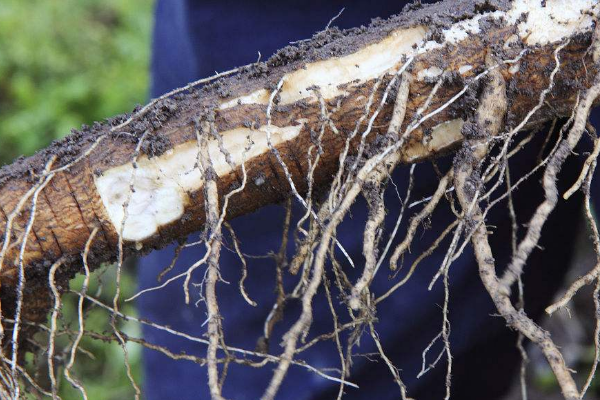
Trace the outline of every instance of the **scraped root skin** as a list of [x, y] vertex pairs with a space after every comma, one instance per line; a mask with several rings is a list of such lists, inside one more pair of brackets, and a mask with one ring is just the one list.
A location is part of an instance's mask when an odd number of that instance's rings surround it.
[[[590, 45], [596, 2], [588, 0], [570, 2], [515, 0], [508, 9], [474, 10], [459, 21], [433, 30], [419, 22], [402, 23], [379, 36], [359, 35], [352, 41], [338, 39], [353, 51], [252, 68], [203, 90], [171, 101], [165, 97], [123, 121], [98, 127], [93, 135], [72, 136], [77, 151], [45, 159], [44, 153], [14, 164], [15, 173], [0, 175], [0, 217], [4, 218], [0, 271], [5, 352], [11, 356], [0, 359], [1, 389], [19, 395], [19, 379], [41, 393], [56, 397], [58, 377], [55, 358], [62, 293], [81, 262], [87, 278], [78, 303], [79, 332], [64, 332], [77, 338], [64, 376], [86, 397], [82, 384], [70, 375], [82, 335], [119, 342], [135, 397], [141, 395], [128, 363], [129, 340], [174, 358], [206, 364], [211, 398], [221, 400], [229, 363], [276, 367], [262, 399], [274, 400], [291, 366], [300, 366], [340, 385], [338, 399], [350, 383], [353, 352], [365, 335], [376, 346], [378, 358], [387, 365], [403, 399], [410, 399], [399, 368], [394, 365], [377, 333], [376, 319], [386, 317], [377, 306], [409, 280], [419, 263], [451, 236], [451, 242], [430, 289], [440, 277], [444, 285], [441, 332], [424, 351], [422, 377], [446, 355], [446, 399], [450, 399], [453, 362], [450, 342], [449, 277], [452, 264], [472, 242], [484, 285], [507, 323], [542, 348], [568, 400], [580, 395], [559, 351], [545, 331], [510, 303], [510, 287], [519, 278], [528, 257], [538, 243], [542, 226], [558, 200], [555, 181], [561, 165], [580, 139], [598, 92], [598, 41]], [[225, 224], [243, 266], [239, 283], [241, 295], [250, 306], [256, 305], [244, 288], [247, 256], [227, 220], [284, 199], [289, 199], [280, 252], [264, 256], [275, 260], [277, 298], [264, 323], [264, 333], [255, 352], [227, 345], [217, 293], [221, 281], [219, 262]], [[207, 312], [207, 339], [197, 338], [150, 321], [135, 319], [120, 312], [120, 276], [125, 256], [161, 246], [203, 228], [198, 243], [180, 243], [176, 254], [186, 247], [203, 246], [206, 254], [184, 272], [132, 296], [128, 301], [175, 283], [181, 284], [186, 304], [191, 302], [190, 288], [197, 288]], [[524, 241], [515, 246], [515, 257], [504, 277], [498, 279], [485, 223], [487, 212], [533, 173], [509, 183], [508, 160], [529, 142], [527, 138], [515, 145], [516, 136], [522, 131], [574, 111], [569, 133], [534, 170], [544, 167], [545, 200], [530, 222]], [[457, 217], [416, 260], [404, 278], [382, 295], [371, 292], [370, 287], [393, 248], [389, 267], [395, 272], [423, 226], [446, 200]], [[120, 332], [117, 320], [131, 320], [207, 346], [206, 358], [179, 354]], [[412, 214], [405, 232], [396, 228], [385, 242], [385, 193], [395, 166], [412, 162], [409, 185], [396, 225], [400, 227], [405, 211]], [[367, 201], [369, 212], [363, 235], [364, 265], [356, 263], [337, 239], [337, 230], [360, 195]], [[21, 368], [22, 344], [38, 330], [49, 330], [47, 361], [51, 386], [46, 392]], [[409, 203], [415, 163], [455, 151], [454, 166], [444, 172], [433, 162], [439, 180], [430, 197]], [[110, 259], [117, 259], [117, 287], [112, 306], [105, 305], [86, 293], [91, 269]], [[323, 340], [335, 340], [342, 369], [330, 374], [299, 359], [300, 353]], [[309, 340], [316, 295], [324, 284], [335, 330]], [[277, 357], [267, 351], [289, 299], [299, 300], [302, 313], [282, 339], [283, 352]], [[110, 313], [112, 333], [108, 335], [84, 331], [83, 303], [88, 301]], [[304, 209], [296, 228], [296, 252], [288, 263], [287, 251], [293, 199]], [[593, 151], [572, 191], [589, 185], [599, 151]], [[445, 349], [428, 368], [424, 357], [438, 339]], [[349, 279], [337, 256], [361, 271], [357, 280]], [[286, 266], [296, 286], [286, 293]], [[491, 198], [506, 177], [507, 193]], [[346, 307], [348, 316], [338, 315], [337, 299]], [[250, 75], [265, 66], [270, 72], [257, 78]], [[43, 325], [49, 308], [53, 310], [50, 327]], [[595, 268], [582, 284], [592, 282], [598, 275]], [[349, 331], [345, 349], [340, 332]], [[157, 278], [170, 273], [175, 259]], [[48, 270], [48, 279], [35, 279]], [[422, 209], [413, 212], [412, 207], [424, 203]]]
[[[575, 19], [573, 15], [592, 8], [592, 2], [573, 3], [566, 7], [551, 0], [547, 8], [526, 4], [534, 9], [525, 7], [524, 1], [517, 1], [509, 12], [493, 12], [457, 24], [444, 32], [446, 43], [426, 41], [428, 30], [424, 26], [393, 31], [386, 39], [344, 57], [310, 63], [300, 70], [282, 76], [283, 85], [278, 94], [280, 106], [294, 106], [300, 101], [315, 103], [310, 88], [318, 87], [324, 100], [329, 101], [348, 96], [357, 88], [384, 76], [412, 57], [423, 57], [437, 49], [464, 41], [468, 36], [481, 33], [478, 23], [481, 18], [505, 19], [514, 24], [524, 11], [531, 14], [526, 21], [518, 25], [518, 35], [510, 38], [513, 42], [521, 40], [528, 45], [543, 45], [560, 41], [569, 30], [583, 31], [590, 26], [591, 18], [584, 13]], [[197, 169], [192, 168], [196, 147], [193, 140], [176, 147], [163, 156], [144, 160], [130, 208], [137, 211], [134, 218], [128, 218], [123, 238], [132, 241], [141, 241], [150, 237], [161, 227], [181, 218], [189, 201], [187, 193], [198, 191], [204, 182]], [[462, 119], [453, 119], [432, 127], [431, 138], [423, 142], [415, 141], [404, 150], [405, 162], [411, 162], [451, 148], [461, 141]], [[119, 227], [123, 219], [123, 192], [128, 189], [121, 184], [123, 177], [131, 175], [131, 165], [107, 169], [94, 181], [112, 225]], [[265, 126], [252, 128], [239, 128], [220, 132], [226, 150], [231, 154], [234, 165], [239, 168], [246, 137], [250, 136], [255, 143], [247, 156], [249, 160], [267, 152], [268, 147], [265, 141]], [[292, 120], [292, 125], [271, 127], [274, 146], [293, 141], [311, 122], [308, 118]], [[261, 89], [250, 94], [222, 102], [218, 110], [233, 110], [241, 105], [266, 106], [270, 95], [269, 90]], [[228, 174], [231, 169], [215, 140], [211, 140], [209, 153], [219, 177]], [[439, 78], [444, 70], [436, 66], [420, 70], [417, 76], [421, 81]], [[466, 64], [457, 67], [459, 75], [469, 76], [474, 65]]]
[[[326, 185], [336, 168], [339, 154], [348, 143], [343, 132], [353, 132], [368, 103], [377, 104], [391, 75], [401, 66], [415, 70], [414, 94], [407, 103], [405, 130], [425, 101], [433, 80], [453, 75], [452, 80], [440, 87], [430, 107], [434, 109], [451, 99], [483, 66], [484, 40], [512, 43], [504, 49], [506, 60], [517, 58], [523, 60], [501, 66], [502, 75], [516, 87], [528, 84], [532, 93], [543, 89], [545, 81], [532, 78], [551, 61], [550, 54], [568, 26], [572, 35], [590, 30], [591, 18], [584, 11], [568, 24], [558, 23], [576, 10], [591, 10], [589, 1], [570, 2], [568, 12], [558, 14], [553, 1], [545, 8], [538, 8], [532, 0], [529, 19], [517, 20], [525, 5], [515, 1], [515, 10], [488, 12], [460, 22], [443, 31], [444, 42], [427, 41], [427, 30], [422, 26], [393, 30], [384, 38], [344, 56], [298, 65], [291, 71], [272, 74], [281, 84], [273, 109], [270, 127], [271, 143], [281, 154], [299, 191], [306, 191], [307, 159], [299, 153], [311, 143], [310, 131], [319, 131], [322, 101], [331, 109], [327, 117], [330, 122], [321, 140], [323, 153], [314, 174], [314, 187]], [[27, 242], [25, 265], [57, 260], [61, 255], [76, 256], [82, 251], [88, 234], [97, 226], [102, 230], [91, 252], [98, 259], [109, 259], [118, 241], [121, 224], [125, 222], [122, 234], [126, 252], [147, 251], [198, 229], [204, 223], [203, 178], [195, 166], [197, 148], [192, 123], [188, 121], [193, 110], [162, 100], [154, 108], [144, 109], [144, 115], [155, 113], [159, 124], [147, 137], [146, 153], [139, 157], [130, 195], [128, 182], [133, 174], [131, 155], [138, 139], [122, 125], [103, 127], [94, 139], [86, 138], [79, 157], [57, 169], [53, 185], [43, 190], [34, 227], [35, 237]], [[224, 100], [208, 96], [197, 102], [196, 110], [216, 107], [215, 129], [218, 133], [208, 139], [209, 156], [217, 173], [220, 198], [240, 183], [242, 159], [250, 170], [247, 189], [233, 197], [228, 217], [233, 217], [284, 198], [289, 190], [281, 169], [266, 143], [266, 102], [273, 89], [264, 89], [265, 96], [239, 91]], [[459, 108], [440, 110], [414, 129], [401, 152], [400, 162], [413, 162], [451, 151], [462, 139], [461, 131], [464, 121]], [[23, 224], [18, 217], [16, 223], [4, 232], [7, 248], [0, 258], [2, 282], [9, 288], [16, 282], [14, 264], [15, 246], [22, 237]], [[10, 215], [30, 185], [26, 178], [15, 177], [3, 184], [0, 193], [4, 215]], [[376, 118], [363, 119], [368, 125], [367, 142], [385, 132], [391, 112], [390, 104], [384, 104]], [[516, 118], [530, 106], [531, 96], [517, 96], [510, 111]], [[570, 45], [564, 55], [565, 63], [582, 57], [586, 43]], [[543, 39], [531, 34], [530, 24], [552, 19]], [[567, 82], [577, 80], [584, 69], [565, 68], [557, 79]], [[557, 93], [559, 99], [552, 112], [567, 112], [574, 99]], [[519, 56], [522, 45], [543, 46]], [[479, 25], [486, 19], [492, 22], [484, 33]], [[355, 135], [350, 149], [365, 139]], [[460, 46], [461, 52], [451, 51], [454, 45]], [[554, 25], [559, 38], [552, 35]]]

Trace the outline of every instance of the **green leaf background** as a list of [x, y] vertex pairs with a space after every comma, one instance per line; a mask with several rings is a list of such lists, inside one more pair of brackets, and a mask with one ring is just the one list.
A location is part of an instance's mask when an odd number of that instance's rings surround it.
[[[1, 0], [0, 5], [0, 164], [10, 163], [20, 155], [27, 156], [68, 134], [70, 130], [133, 109], [135, 105], [145, 103], [148, 97], [150, 37], [152, 23], [153, 1], [143, 0]], [[78, 353], [73, 375], [85, 385], [89, 399], [133, 399], [133, 392], [125, 372], [122, 349], [116, 344], [85, 338], [80, 347], [89, 353]], [[105, 266], [94, 274], [89, 294], [97, 294], [100, 278], [105, 283], [98, 298], [111, 305], [114, 291], [114, 267]], [[88, 306], [86, 328], [110, 335], [108, 313]], [[71, 294], [63, 297], [63, 328], [78, 331], [76, 308], [77, 296]], [[42, 353], [39, 357], [28, 356], [28, 368], [41, 384], [48, 386], [46, 355]], [[127, 347], [135, 380], [141, 385], [140, 346], [129, 344]], [[122, 292], [123, 298], [135, 292], [134, 272], [130, 266], [124, 269]], [[80, 395], [62, 376], [60, 394], [63, 399], [81, 399]], [[61, 350], [68, 351], [73, 338], [63, 334], [57, 338], [57, 357]], [[119, 326], [128, 334], [140, 337], [140, 326], [128, 323]], [[135, 315], [134, 305], [122, 306], [122, 311]], [[47, 335], [39, 334], [35, 339], [43, 346], [47, 341]], [[82, 280], [81, 276], [72, 283], [74, 289], [80, 288]], [[32, 392], [25, 397], [36, 398]], [[63, 375], [61, 367], [56, 375]]]

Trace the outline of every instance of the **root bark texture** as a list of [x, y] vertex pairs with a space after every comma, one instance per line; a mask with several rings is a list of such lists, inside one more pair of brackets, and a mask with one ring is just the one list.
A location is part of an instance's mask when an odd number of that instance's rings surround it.
[[[549, 0], [545, 8], [533, 0], [504, 5], [449, 1], [356, 31], [335, 33], [328, 27], [315, 38], [264, 63], [256, 63], [171, 92], [127, 116], [95, 126], [40, 154], [0, 170], [0, 275], [1, 323], [0, 397], [17, 399], [24, 390], [57, 399], [62, 376], [87, 400], [87, 391], [78, 374], [83, 337], [119, 343], [134, 397], [142, 396], [129, 364], [129, 349], [133, 344], [206, 368], [210, 398], [221, 400], [227, 395], [229, 365], [238, 364], [250, 368], [273, 368], [261, 399], [275, 400], [291, 368], [302, 368], [339, 386], [337, 399], [359, 386], [353, 381], [354, 361], [365, 341], [374, 347], [369, 357], [387, 367], [402, 399], [410, 399], [411, 388], [403, 381], [403, 365], [396, 365], [377, 323], [386, 317], [386, 305], [432, 259], [441, 260], [426, 278], [430, 288], [443, 284], [439, 332], [424, 349], [421, 376], [445, 365], [445, 400], [452, 396], [454, 321], [451, 305], [453, 263], [466, 252], [474, 251], [480, 277], [499, 314], [519, 335], [523, 382], [527, 356], [525, 339], [542, 350], [567, 400], [581, 399], [589, 387], [600, 359], [600, 317], [594, 334], [596, 357], [581, 389], [550, 334], [527, 315], [522, 276], [540, 245], [546, 223], [558, 204], [580, 190], [586, 195], [583, 206], [597, 254], [596, 264], [546, 310], [549, 315], [565, 307], [584, 285], [596, 283], [592, 302], [600, 310], [600, 237], [590, 204], [590, 191], [600, 149], [600, 141], [588, 117], [600, 94], [600, 28], [596, 22], [598, 5], [582, 0], [562, 4]], [[252, 258], [274, 264], [274, 297], [262, 319], [256, 349], [238, 348], [226, 341], [223, 291], [228, 265], [220, 265], [221, 252], [232, 251], [242, 266], [235, 284], [247, 313], [262, 309], [252, 295]], [[204, 309], [203, 335], [196, 336], [125, 313], [124, 304], [170, 285], [180, 285], [186, 306]], [[270, 203], [286, 202], [280, 247], [256, 256], [228, 221]], [[179, 238], [174, 258], [157, 276], [157, 284], [123, 296], [120, 283], [127, 256], [166, 245]], [[503, 202], [510, 222], [512, 257], [507, 266], [498, 266], [490, 240], [489, 212]], [[143, 325], [204, 347], [200, 355], [184, 354], [126, 333], [123, 323]], [[512, 195], [538, 171], [542, 176], [543, 200], [527, 222], [519, 213]], [[578, 177], [561, 197], [557, 184], [561, 170], [587, 132], [594, 138]], [[362, 254], [348, 250], [340, 234], [360, 199], [368, 210], [361, 232]], [[101, 273], [103, 261], [116, 261], [116, 285], [112, 304], [106, 304], [88, 289]], [[539, 135], [546, 135], [535, 166], [526, 171], [509, 163]], [[328, 343], [339, 355], [338, 368], [314, 367], [305, 351]], [[48, 366], [47, 386], [28, 373], [25, 352], [35, 352]], [[89, 309], [107, 314], [111, 329], [95, 332], [85, 324]], [[326, 307], [331, 313], [330, 331], [314, 333], [315, 307]], [[203, 255], [182, 272], [174, 273], [178, 256], [192, 247]], [[289, 321], [289, 302], [299, 302], [301, 310], [283, 335], [278, 328]], [[62, 319], [61, 308], [71, 300], [77, 312], [76, 324]], [[69, 289], [69, 280], [78, 272], [85, 274], [81, 290]], [[408, 185], [395, 184], [392, 174], [405, 168]], [[375, 290], [384, 273], [392, 275], [386, 290]], [[419, 181], [422, 168], [435, 172], [430, 182]], [[547, 36], [538, 35], [541, 22], [548, 24]], [[427, 24], [433, 14], [438, 21], [434, 32]], [[520, 302], [510, 299], [516, 283]], [[61, 336], [73, 338], [69, 346], [62, 346]], [[436, 226], [441, 213], [450, 219]], [[180, 240], [201, 230], [194, 240]], [[549, 134], [545, 124], [553, 120]]]

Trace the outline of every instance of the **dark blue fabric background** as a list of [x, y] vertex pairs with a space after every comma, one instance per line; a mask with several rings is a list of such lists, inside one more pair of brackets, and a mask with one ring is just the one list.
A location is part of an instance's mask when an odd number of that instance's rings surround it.
[[[345, 11], [334, 24], [343, 28], [366, 24], [374, 17], [387, 17], [400, 11], [405, 1], [219, 1], [159, 0], [157, 5], [152, 64], [152, 97], [199, 78], [256, 60], [258, 51], [265, 57], [292, 41], [311, 37], [345, 6]], [[520, 359], [514, 345], [516, 337], [499, 317], [492, 316], [496, 311], [480, 283], [474, 258], [468, 251], [451, 268], [451, 340], [454, 357], [453, 398], [460, 399], [495, 399], [508, 387]], [[426, 287], [440, 265], [442, 254], [436, 254], [423, 263], [406, 286], [380, 305], [380, 320], [375, 324], [387, 354], [398, 367], [412, 397], [423, 400], [443, 398], [445, 362], [420, 379], [415, 379], [421, 365], [421, 352], [440, 331], [442, 322], [443, 287], [439, 282], [430, 293]], [[221, 259], [222, 276], [230, 284], [220, 283], [218, 289], [226, 343], [252, 350], [262, 333], [263, 323], [274, 301], [275, 263], [268, 259], [249, 259], [247, 290], [259, 307], [253, 308], [242, 299], [237, 288], [242, 266], [235, 254], [224, 248]], [[526, 275], [528, 313], [538, 316], [559, 284], [568, 264], [582, 199], [576, 196], [566, 202], [561, 202], [547, 224], [542, 243], [546, 251], [533, 253]], [[174, 361], [156, 352], [144, 351], [145, 394], [147, 399], [208, 399], [206, 368], [184, 361]], [[141, 296], [137, 302], [142, 317], [200, 336], [205, 333], [206, 312], [203, 304], [184, 306], [182, 286], [179, 281], [160, 291]], [[284, 211], [283, 206], [268, 206], [248, 216], [235, 219], [232, 223], [246, 253], [261, 255], [279, 249]], [[358, 357], [349, 380], [358, 384], [360, 389], [347, 388], [346, 399], [398, 399], [399, 393], [386, 366], [375, 357]], [[338, 389], [335, 384], [293, 365], [277, 398], [294, 400], [335, 398]], [[271, 364], [259, 369], [231, 364], [223, 393], [228, 399], [259, 399], [274, 370]], [[359, 200], [339, 231], [339, 238], [357, 265], [357, 272], [346, 266], [354, 280], [360, 274], [362, 233], [366, 214], [365, 203]], [[507, 264], [510, 254], [509, 223], [504, 205], [499, 205], [489, 218], [490, 225], [496, 227], [491, 238], [499, 267]], [[140, 261], [140, 289], [155, 286], [157, 274], [171, 262], [174, 246], [151, 254]], [[173, 350], [204, 356], [207, 347], [149, 328], [144, 328], [145, 339]], [[542, 199], [538, 177], [534, 177], [515, 194], [519, 221], [525, 222]], [[454, 217], [447, 207], [437, 211], [432, 220], [432, 229], [417, 237], [405, 265], [429, 245]], [[317, 367], [339, 367], [339, 359], [333, 342], [312, 347], [302, 358]], [[314, 302], [315, 314], [310, 335], [328, 332], [332, 329], [331, 315], [322, 289]], [[429, 164], [417, 166], [413, 200], [430, 195], [438, 180]], [[290, 303], [286, 311], [287, 318], [275, 329], [276, 340], [270, 343], [270, 353], [279, 354], [282, 350], [277, 341], [299, 314], [299, 304]], [[528, 168], [537, 153], [535, 142], [511, 164], [514, 175]], [[184, 252], [171, 276], [183, 271], [203, 254], [197, 247]], [[390, 281], [385, 267], [379, 273], [372, 287], [374, 294], [381, 295], [400, 278]], [[390, 190], [387, 199], [389, 214], [386, 232], [390, 232], [400, 207], [397, 196]], [[581, 157], [570, 159], [561, 176], [565, 182], [574, 182]], [[392, 176], [401, 194], [406, 192], [408, 168], [400, 168]], [[372, 341], [366, 333], [355, 352], [364, 354], [377, 352]], [[429, 355], [430, 362], [437, 356], [441, 347], [437, 345]], [[201, 282], [204, 269], [195, 274], [195, 282]], [[295, 207], [294, 218], [302, 214], [302, 209]]]

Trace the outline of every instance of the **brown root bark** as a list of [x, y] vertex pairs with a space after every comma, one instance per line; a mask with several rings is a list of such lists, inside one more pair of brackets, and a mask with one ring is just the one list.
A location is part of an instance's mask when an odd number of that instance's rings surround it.
[[[90, 234], [95, 228], [101, 229], [90, 251], [90, 265], [115, 259], [119, 238], [118, 219], [106, 207], [122, 204], [131, 185], [127, 182], [132, 170], [132, 155], [146, 131], [138, 163], [141, 170], [157, 164], [163, 169], [195, 140], [193, 118], [212, 110], [215, 114], [215, 145], [211, 157], [222, 158], [246, 145], [245, 136], [255, 134], [253, 141], [265, 132], [267, 105], [261, 99], [284, 77], [283, 90], [272, 109], [273, 151], [264, 143], [255, 143], [245, 157], [248, 185], [231, 198], [226, 218], [248, 213], [266, 204], [280, 201], [290, 195], [290, 179], [299, 194], [306, 190], [307, 158], [298, 150], [308, 147], [321, 122], [320, 102], [313, 96], [308, 95], [297, 100], [292, 96], [293, 91], [307, 82], [317, 81], [324, 65], [333, 68], [328, 62], [341, 62], [352, 56], [354, 62], [369, 64], [372, 50], [395, 52], [395, 36], [405, 35], [418, 45], [428, 27], [422, 25], [420, 12], [413, 12], [376, 25], [363, 33], [352, 32], [332, 39], [322, 47], [313, 42], [304, 43], [296, 60], [282, 62], [282, 53], [265, 63], [252, 66], [191, 93], [153, 103], [148, 108], [75, 133], [34, 156], [3, 167], [0, 173], [0, 230], [4, 246], [0, 255], [0, 275], [3, 301], [9, 305], [18, 281], [19, 247], [26, 240], [22, 263], [31, 279], [64, 255], [76, 264]], [[427, 75], [443, 70], [443, 83], [431, 101], [431, 109], [437, 109], [467, 86], [468, 90], [450, 106], [425, 121], [412, 131], [408, 142], [401, 150], [401, 162], [412, 163], [451, 151], [462, 139], [459, 128], [463, 109], [469, 109], [477, 84], [472, 78], [485, 69], [484, 57], [487, 52], [496, 52], [505, 60], [520, 58], [520, 62], [501, 64], [499, 68], [509, 86], [508, 122], [520, 120], [548, 84], [548, 71], [553, 63], [553, 52], [559, 42], [530, 47], [518, 38], [516, 26], [489, 23], [484, 30], [456, 43], [442, 43], [437, 47], [402, 59], [379, 76], [343, 85], [325, 99], [331, 123], [321, 139], [321, 160], [314, 173], [314, 186], [327, 185], [338, 168], [338, 157], [346, 145], [349, 132], [370, 130], [364, 140], [370, 143], [386, 133], [392, 109], [390, 102], [382, 102], [386, 86], [398, 68], [405, 66], [421, 77], [412, 83], [403, 130], [413, 121], [431, 89], [442, 75], [432, 78]], [[561, 56], [562, 67], [555, 79], [552, 109], [545, 106], [528, 122], [532, 126], [556, 115], [567, 115], [575, 102], [575, 88], [586, 88], [595, 71], [587, 50], [591, 37], [589, 32], [579, 33], [563, 50]], [[200, 229], [205, 221], [202, 177], [196, 177], [197, 182], [181, 189], [181, 214], [158, 226], [144, 238], [124, 239], [125, 254], [149, 251]], [[219, 199], [241, 184], [243, 173], [240, 162], [218, 160], [225, 166], [217, 172]], [[46, 299], [26, 298], [28, 318], [41, 319], [48, 307]], [[54, 174], [36, 200], [35, 215], [32, 217], [32, 186], [50, 173]], [[101, 194], [98, 189], [99, 181], [119, 171], [109, 183], [120, 188]], [[160, 187], [161, 173], [168, 174], [160, 171], [145, 177], [147, 185]], [[50, 157], [57, 157], [50, 172], [43, 173], [43, 167]], [[448, 4], [430, 10], [443, 19]], [[331, 49], [341, 46], [345, 49], [341, 55], [330, 57]], [[350, 150], [361, 143], [357, 134], [349, 143]], [[363, 117], [369, 98], [372, 102], [368, 120]], [[289, 171], [284, 171], [275, 154], [280, 156]], [[32, 234], [25, 235], [29, 221]], [[357, 63], [356, 69], [366, 67]]]
[[[310, 40], [282, 50], [267, 62], [250, 65], [163, 96], [137, 111], [78, 131], [31, 157], [22, 159], [0, 169], [0, 294], [2, 317], [15, 323], [3, 324], [5, 349], [12, 345], [11, 377], [19, 367], [19, 339], [29, 334], [30, 324], [44, 321], [53, 304], [56, 314], [58, 293], [65, 290], [72, 275], [116, 259], [120, 268], [126, 255], [145, 253], [205, 228], [207, 255], [186, 272], [186, 294], [191, 272], [205, 261], [208, 266], [205, 290], [208, 313], [208, 369], [211, 395], [221, 399], [217, 352], [225, 348], [216, 293], [222, 225], [229, 219], [292, 197], [305, 207], [310, 228], [292, 265], [293, 274], [303, 269], [302, 315], [285, 337], [285, 349], [264, 398], [273, 399], [312, 321], [312, 300], [325, 278], [325, 263], [336, 243], [335, 232], [359, 193], [373, 192], [372, 210], [365, 233], [363, 251], [368, 263], [362, 276], [350, 290], [349, 308], [363, 312], [385, 298], [372, 301], [368, 287], [378, 267], [378, 229], [386, 215], [380, 186], [394, 166], [430, 160], [458, 149], [465, 139], [464, 126], [475, 111], [478, 127], [489, 133], [469, 160], [480, 162], [487, 154], [489, 141], [503, 138], [506, 148], [520, 131], [584, 108], [575, 118], [580, 137], [596, 97], [579, 102], [579, 93], [593, 88], [598, 75], [597, 51], [591, 51], [594, 8], [581, 1], [581, 12], [568, 21], [557, 21], [556, 8], [528, 4], [525, 11], [499, 1], [448, 1], [350, 31], [325, 30]], [[448, 256], [454, 256], [459, 237], [465, 230], [465, 217], [474, 220], [478, 227], [471, 233], [482, 277], [499, 310], [515, 328], [542, 346], [541, 332], [512, 309], [506, 288], [518, 277], [542, 230], [532, 226], [509, 270], [510, 277], [498, 280], [486, 241], [485, 214], [468, 194], [464, 184], [477, 165], [465, 161], [443, 177], [432, 200], [412, 221], [408, 234], [392, 255], [392, 268], [410, 247], [415, 231], [447, 194], [452, 179], [463, 213]], [[329, 188], [330, 197], [315, 214], [310, 194]], [[384, 354], [370, 319], [371, 334], [405, 396], [405, 389], [399, 375]], [[562, 383], [565, 395], [574, 397], [568, 373]], [[554, 25], [543, 36], [538, 32], [540, 20]], [[115, 297], [113, 319], [118, 315], [119, 292]], [[446, 260], [438, 275], [447, 279]], [[555, 204], [559, 196], [552, 191], [550, 202]], [[449, 344], [445, 320], [443, 341]], [[125, 341], [112, 325], [124, 348]], [[565, 159], [572, 146], [562, 152]]]

